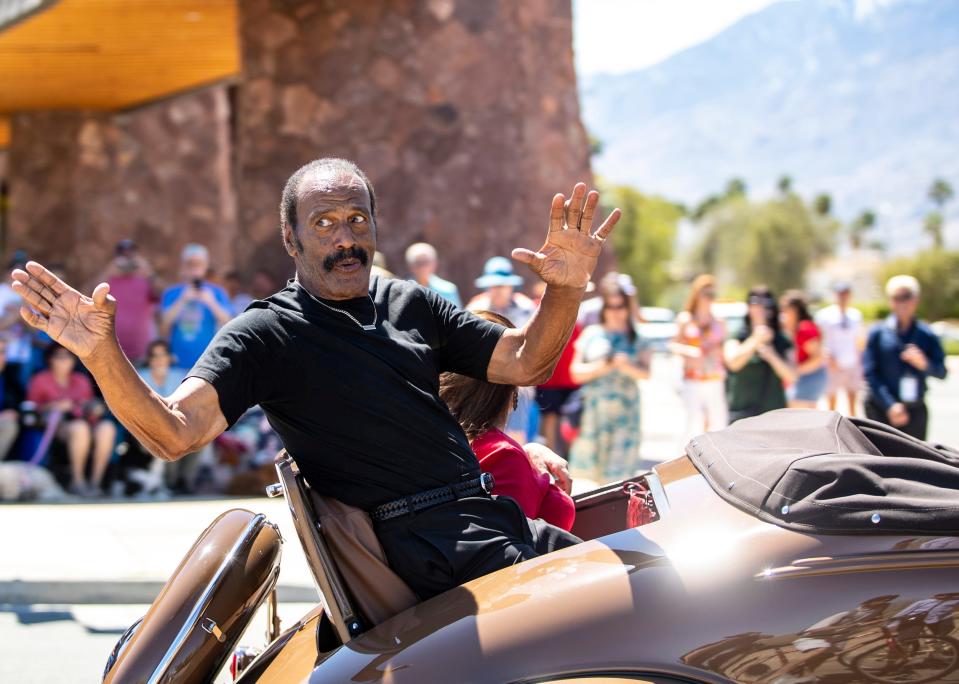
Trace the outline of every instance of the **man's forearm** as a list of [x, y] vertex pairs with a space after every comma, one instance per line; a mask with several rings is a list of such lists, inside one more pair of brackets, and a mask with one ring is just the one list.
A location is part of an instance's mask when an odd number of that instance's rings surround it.
[[133, 435], [145, 447], [153, 454], [165, 460], [175, 460], [181, 450], [179, 446], [184, 435], [182, 417], [177, 415], [162, 397], [149, 387], [136, 371], [117, 343], [113, 342], [98, 350], [96, 354], [84, 360], [84, 364], [91, 371], [112, 413]]
[[487, 379], [494, 383], [527, 386], [540, 384], [548, 379], [574, 327], [584, 288], [563, 288], [547, 287], [539, 307], [523, 328], [506, 330], [495, 349], [487, 371]]

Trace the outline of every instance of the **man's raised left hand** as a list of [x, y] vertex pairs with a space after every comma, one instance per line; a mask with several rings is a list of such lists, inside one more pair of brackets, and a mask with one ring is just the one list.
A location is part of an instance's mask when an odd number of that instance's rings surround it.
[[593, 232], [592, 225], [600, 194], [594, 190], [587, 193], [585, 183], [576, 183], [568, 201], [563, 194], [554, 195], [551, 207], [548, 233], [544, 245], [536, 252], [521, 248], [513, 249], [512, 258], [526, 264], [550, 286], [562, 287], [585, 288], [591, 277], [604, 243], [622, 214], [619, 209], [614, 209], [600, 226]]

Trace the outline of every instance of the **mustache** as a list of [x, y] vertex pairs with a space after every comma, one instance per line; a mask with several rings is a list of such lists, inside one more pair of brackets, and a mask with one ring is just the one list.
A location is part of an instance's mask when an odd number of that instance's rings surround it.
[[328, 272], [332, 271], [338, 263], [347, 259], [357, 259], [363, 266], [367, 265], [369, 258], [368, 252], [360, 246], [354, 246], [349, 248], [339, 251], [326, 257], [323, 261], [323, 268]]

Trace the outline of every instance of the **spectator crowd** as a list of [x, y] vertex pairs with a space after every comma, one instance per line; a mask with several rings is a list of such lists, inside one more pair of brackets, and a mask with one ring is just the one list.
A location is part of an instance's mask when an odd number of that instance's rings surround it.
[[[716, 315], [717, 281], [709, 274], [694, 279], [670, 340], [644, 338], [637, 289], [628, 275], [612, 272], [590, 284], [576, 326], [551, 378], [539, 387], [506, 388], [454, 376], [443, 378], [441, 394], [461, 423], [482, 462], [493, 465], [502, 454], [537, 441], [568, 458], [573, 476], [601, 484], [631, 476], [641, 469], [640, 381], [649, 377], [653, 349], [679, 358], [687, 438], [777, 408], [836, 408], [840, 397], [851, 414], [862, 404], [867, 416], [924, 439], [927, 431], [926, 378], [945, 378], [944, 351], [929, 327], [915, 317], [920, 291], [915, 277], [898, 275], [885, 284], [892, 314], [866, 331], [862, 313], [851, 305], [851, 287], [844, 282], [834, 285], [835, 302], [813, 313], [803, 292], [791, 289], [778, 297], [763, 285], [750, 288], [739, 319]], [[6, 282], [0, 290], [0, 459], [48, 469], [70, 494], [90, 498], [108, 495], [161, 497], [176, 493], [258, 494], [273, 479], [272, 463], [280, 444], [259, 407], [252, 409], [209, 446], [172, 464], [155, 458], [113, 419], [93, 382], [72, 353], [21, 322], [19, 297]], [[149, 386], [166, 397], [183, 379], [220, 328], [252, 302], [269, 296], [280, 287], [269, 272], [216, 274], [205, 246], [190, 243], [182, 250], [179, 281], [161, 289], [147, 259], [132, 240], [122, 240], [98, 282], [108, 282], [117, 301], [116, 332], [120, 345]], [[464, 305], [476, 314], [512, 326], [523, 326], [535, 313], [543, 287], [524, 292], [525, 281], [507, 257], [493, 256], [473, 283], [480, 292]], [[405, 251], [406, 276], [462, 307], [457, 284], [441, 278], [438, 251], [428, 243], [415, 243]], [[569, 503], [543, 482], [531, 488], [523, 508], [548, 507], [562, 521]], [[374, 259], [374, 274], [394, 278], [379, 253]], [[8, 268], [24, 268], [27, 254], [15, 251]]]

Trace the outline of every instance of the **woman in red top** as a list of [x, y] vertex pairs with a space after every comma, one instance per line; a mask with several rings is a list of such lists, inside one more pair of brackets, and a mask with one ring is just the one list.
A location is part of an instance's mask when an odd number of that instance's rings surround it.
[[790, 290], [783, 294], [780, 303], [780, 321], [785, 333], [792, 338], [795, 346], [798, 377], [795, 384], [787, 390], [789, 408], [815, 408], [819, 400], [825, 393], [828, 378], [823, 351], [821, 333], [809, 314], [805, 296], [799, 290]]
[[[440, 378], [440, 395], [465, 432], [483, 470], [492, 474], [495, 480], [493, 494], [510, 497], [517, 502], [527, 517], [533, 519], [540, 518], [567, 531], [571, 529], [575, 515], [575, 505], [568, 493], [551, 481], [550, 475], [544, 468], [536, 467], [525, 449], [503, 431], [509, 414], [516, 404], [517, 390], [516, 386], [495, 384], [452, 373], [443, 373]], [[510, 328], [514, 327], [504, 316], [481, 310], [477, 315]], [[529, 445], [541, 450], [546, 448], [539, 445]]]
[[[100, 494], [103, 476], [113, 450], [116, 434], [116, 425], [104, 416], [105, 410], [102, 403], [95, 401], [92, 384], [88, 377], [74, 370], [77, 357], [60, 345], [54, 344], [46, 351], [48, 370], [37, 373], [28, 383], [27, 400], [36, 404], [39, 412], [46, 415], [48, 421], [56, 418], [60, 421], [57, 437], [66, 443], [70, 461], [72, 479], [69, 489], [71, 493], [83, 496], [96, 496]], [[93, 466], [89, 484], [86, 478], [87, 464], [90, 458], [91, 441], [93, 448]]]

